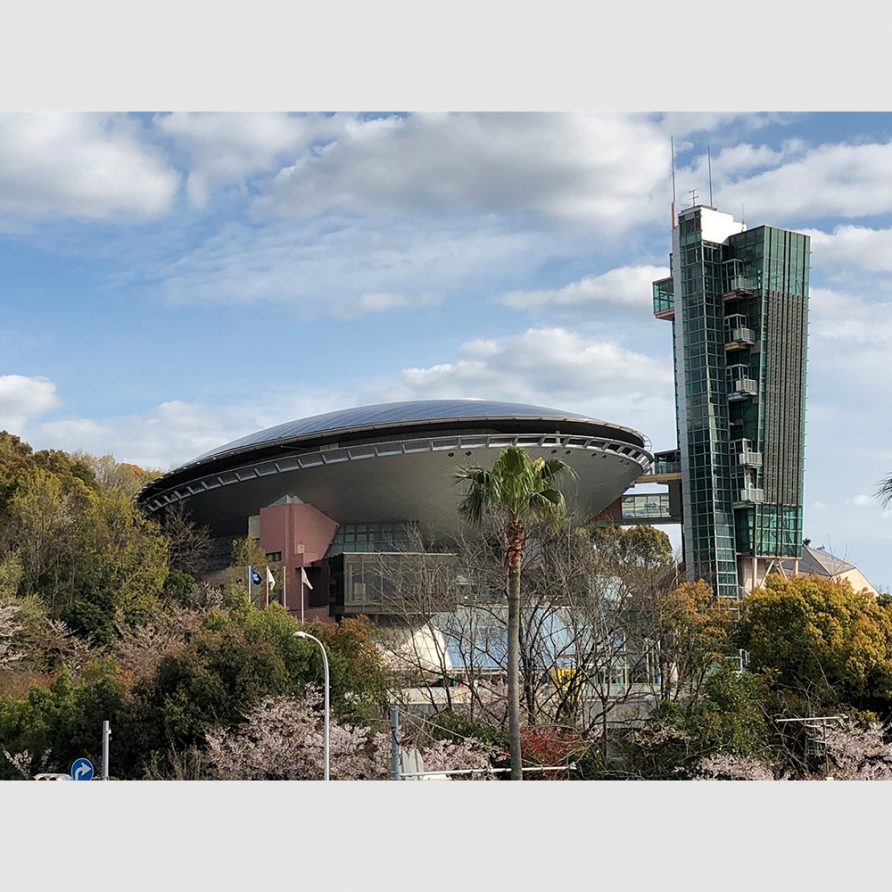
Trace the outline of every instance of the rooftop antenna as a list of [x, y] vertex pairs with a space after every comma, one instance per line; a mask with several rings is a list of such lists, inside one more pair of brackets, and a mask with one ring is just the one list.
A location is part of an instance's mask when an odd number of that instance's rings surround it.
[[687, 191], [691, 194], [691, 207], [695, 207], [698, 197], [696, 189], [691, 189]]
[[671, 217], [672, 228], [674, 229], [677, 223], [676, 210], [676, 194], [675, 171], [674, 146], [674, 139], [670, 135], [671, 162], [672, 178], [672, 194]]
[[708, 179], [709, 187], [709, 203], [710, 207], [713, 207], [713, 191], [712, 186], [711, 163], [710, 147], [707, 144]]

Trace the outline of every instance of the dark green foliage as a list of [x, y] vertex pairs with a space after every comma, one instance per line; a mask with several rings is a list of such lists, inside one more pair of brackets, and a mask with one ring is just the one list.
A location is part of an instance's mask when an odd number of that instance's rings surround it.
[[70, 629], [94, 644], [101, 645], [107, 644], [115, 637], [114, 608], [113, 598], [107, 593], [95, 592], [90, 599], [78, 599], [63, 609], [60, 617]]
[[[101, 729], [103, 720], [117, 721], [126, 698], [126, 684], [114, 662], [103, 660], [88, 664], [77, 681], [73, 682], [67, 673], [61, 673], [48, 689], [33, 687], [25, 699], [0, 698], [0, 748], [14, 754], [28, 751], [32, 758], [31, 771], [44, 770], [67, 772], [72, 760], [85, 755], [98, 767], [101, 762]], [[0, 778], [14, 778], [19, 776], [3, 757], [0, 761]], [[49, 750], [46, 763], [40, 764], [41, 756]]]
[[197, 580], [190, 574], [177, 569], [170, 569], [164, 584], [163, 599], [185, 606], [190, 604], [192, 592]]
[[703, 759], [720, 753], [745, 758], [765, 758], [769, 757], [772, 730], [768, 717], [769, 691], [763, 679], [757, 675], [739, 671], [729, 663], [711, 672], [704, 683], [702, 697], [692, 703], [685, 704], [675, 701], [662, 703], [653, 713], [643, 729], [626, 735], [620, 742], [622, 775], [650, 779], [679, 779], [694, 776], [698, 763]]
[[[292, 637], [298, 625], [278, 604], [262, 611], [242, 606], [237, 611], [210, 613], [200, 631], [178, 653], [167, 656], [160, 663], [153, 677], [135, 685], [117, 735], [117, 750], [128, 776], [140, 776], [148, 766], [203, 744], [205, 732], [211, 727], [238, 725], [250, 709], [266, 697], [289, 694], [301, 696], [308, 684], [322, 685], [323, 673], [318, 648], [310, 642]], [[346, 621], [339, 626], [312, 626], [312, 633], [327, 643], [330, 664], [332, 713], [351, 722], [372, 720], [381, 725], [387, 678], [363, 622]]]
[[[387, 713], [388, 693], [392, 678], [382, 663], [380, 653], [374, 642], [374, 626], [365, 616], [341, 620], [337, 625], [317, 623], [307, 629], [327, 646], [329, 657], [333, 708], [345, 722], [373, 727], [381, 726]], [[311, 642], [292, 639], [300, 647], [304, 659], [310, 652], [309, 665], [312, 676], [306, 680], [321, 684], [323, 672], [321, 656], [316, 646], [310, 648]]]
[[728, 664], [709, 676], [705, 683], [705, 699], [692, 711], [693, 725], [700, 739], [713, 750], [740, 756], [757, 758], [766, 754], [769, 737], [769, 729], [766, 712], [769, 694], [766, 684], [760, 676], [740, 671]]
[[119, 738], [123, 746], [123, 756], [128, 773], [139, 772], [147, 755], [154, 751], [182, 750], [201, 743], [205, 732], [210, 726], [238, 724], [251, 706], [266, 696], [286, 693], [293, 690], [281, 651], [270, 641], [261, 635], [248, 633], [237, 620], [207, 624], [180, 654], [165, 657], [159, 665], [154, 677], [137, 685], [134, 689]]
[[466, 714], [451, 712], [445, 712], [437, 715], [424, 725], [432, 740], [448, 740], [458, 743], [471, 739], [479, 740], [507, 753], [508, 745], [508, 737], [506, 731], [475, 721]]
[[[64, 771], [75, 756], [97, 757], [102, 720], [112, 722], [114, 775], [140, 778], [151, 765], [172, 764], [185, 752], [199, 753], [209, 727], [235, 725], [266, 696], [302, 695], [307, 685], [322, 686], [322, 662], [315, 644], [292, 637], [299, 624], [276, 604], [263, 611], [248, 604], [243, 579], [245, 562], [261, 566], [265, 558], [254, 539], [236, 542], [236, 563], [223, 590], [224, 609], [214, 613], [194, 602], [195, 575], [204, 564], [209, 543], [206, 532], [193, 527], [186, 514], [169, 513], [164, 531], [135, 508], [131, 496], [153, 473], [117, 463], [111, 456], [68, 455], [57, 451], [35, 452], [15, 436], [0, 432], [0, 604], [7, 605], [3, 637], [6, 659], [0, 667], [0, 746], [14, 755], [29, 751], [33, 770], [47, 767]], [[382, 727], [390, 677], [371, 638], [372, 625], [360, 619], [312, 626], [311, 632], [325, 642], [331, 669], [331, 703], [334, 714], [345, 721]], [[4, 757], [0, 777], [16, 775]], [[95, 661], [104, 652], [120, 662]], [[49, 750], [49, 764], [43, 765], [40, 757]]]

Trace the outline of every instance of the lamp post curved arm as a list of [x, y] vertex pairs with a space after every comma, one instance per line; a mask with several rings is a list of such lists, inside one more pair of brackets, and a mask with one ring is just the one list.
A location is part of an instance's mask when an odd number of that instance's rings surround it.
[[318, 645], [322, 653], [324, 674], [324, 781], [329, 781], [330, 749], [329, 693], [330, 684], [329, 665], [325, 646], [318, 638], [305, 632], [298, 630], [293, 633], [293, 637], [312, 640]]

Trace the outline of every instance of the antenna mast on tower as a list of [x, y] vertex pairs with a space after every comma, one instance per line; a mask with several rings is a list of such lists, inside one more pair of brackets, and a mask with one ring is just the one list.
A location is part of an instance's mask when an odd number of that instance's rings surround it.
[[710, 207], [713, 207], [713, 190], [712, 185], [711, 162], [710, 148], [708, 144], [707, 147], [708, 176], [709, 192], [709, 203]]
[[672, 178], [672, 193], [671, 220], [672, 228], [675, 228], [677, 222], [676, 213], [676, 195], [675, 172], [674, 149], [674, 139], [670, 135], [671, 164]]

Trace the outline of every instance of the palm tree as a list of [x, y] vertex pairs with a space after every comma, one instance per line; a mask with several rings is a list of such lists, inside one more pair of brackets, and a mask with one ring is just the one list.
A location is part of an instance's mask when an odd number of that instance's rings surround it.
[[892, 474], [891, 474], [882, 480], [875, 496], [885, 505], [892, 501]]
[[507, 581], [508, 625], [507, 659], [509, 738], [512, 780], [522, 780], [519, 681], [519, 646], [521, 569], [529, 521], [544, 521], [557, 526], [566, 514], [565, 495], [555, 486], [560, 477], [575, 476], [572, 469], [560, 459], [531, 459], [526, 450], [517, 446], [509, 446], [501, 451], [491, 470], [473, 466], [464, 466], [453, 475], [455, 482], [467, 484], [467, 489], [459, 508], [460, 515], [477, 529], [481, 529], [486, 516], [492, 516], [503, 529], [505, 542], [504, 573]]

